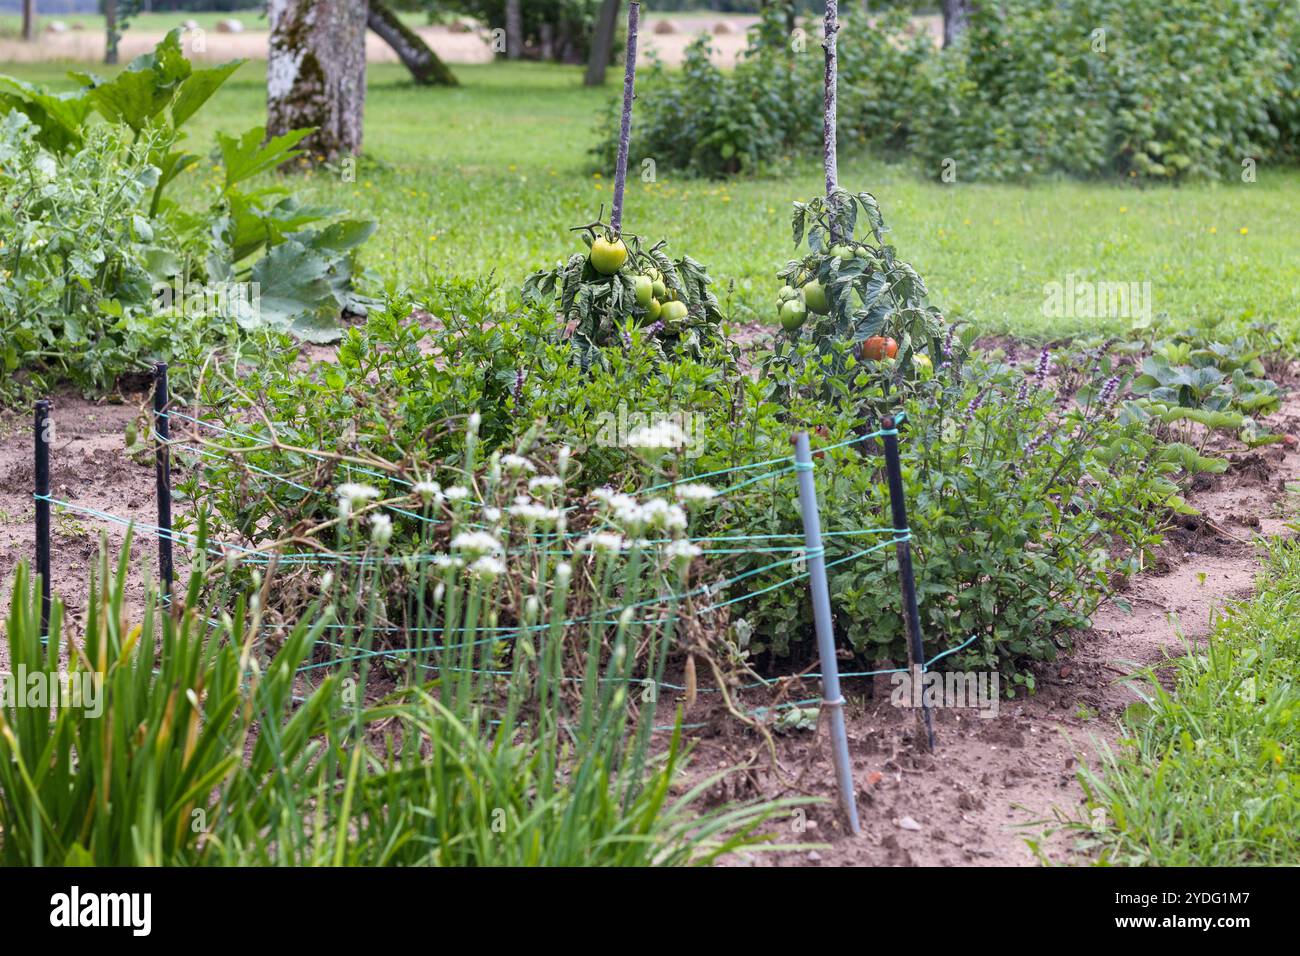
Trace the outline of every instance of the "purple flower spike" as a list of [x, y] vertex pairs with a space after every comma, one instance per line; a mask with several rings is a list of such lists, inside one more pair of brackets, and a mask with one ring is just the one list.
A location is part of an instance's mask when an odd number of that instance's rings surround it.
[[1118, 375], [1115, 375], [1106, 380], [1102, 387], [1100, 394], [1100, 403], [1102, 407], [1109, 408], [1114, 402], [1117, 396], [1120, 379]]
[[1041, 352], [1034, 375], [1034, 380], [1036, 387], [1042, 389], [1045, 385], [1046, 379], [1051, 366], [1051, 358], [1050, 349], [1045, 345]]

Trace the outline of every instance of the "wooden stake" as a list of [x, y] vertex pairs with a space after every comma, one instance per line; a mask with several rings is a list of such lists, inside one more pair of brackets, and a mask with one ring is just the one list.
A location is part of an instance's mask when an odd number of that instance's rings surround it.
[[617, 235], [621, 232], [623, 205], [628, 157], [635, 82], [635, 73], [640, 3], [634, 0], [629, 5], [625, 62], [625, 74], [621, 125], [615, 176], [613, 203], [610, 224], [612, 231]]
[[[828, 202], [838, 185], [837, 148], [837, 55], [838, 11], [837, 0], [826, 0], [824, 22], [824, 37], [823, 44], [825, 55], [824, 82], [824, 164], [826, 193]], [[832, 206], [829, 212], [832, 244], [842, 241]]]

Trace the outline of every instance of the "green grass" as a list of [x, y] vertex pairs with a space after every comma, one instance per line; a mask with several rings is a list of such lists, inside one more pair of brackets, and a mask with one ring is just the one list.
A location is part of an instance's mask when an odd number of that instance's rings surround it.
[[[933, 301], [949, 315], [967, 318], [988, 331], [1037, 337], [1125, 327], [1128, 320], [1086, 320], [1043, 316], [1044, 285], [1073, 273], [1086, 280], [1151, 283], [1155, 310], [1182, 322], [1241, 318], [1274, 320], [1300, 331], [1300, 255], [1294, 223], [1300, 219], [1300, 171], [1262, 169], [1257, 183], [1200, 183], [1177, 188], [1133, 188], [1122, 183], [1043, 182], [1032, 186], [939, 184], [908, 168], [845, 152], [840, 179], [847, 188], [872, 190], [881, 201], [900, 253], [926, 277]], [[367, 102], [365, 151], [355, 184], [319, 172], [306, 182], [313, 199], [330, 201], [376, 218], [383, 227], [364, 255], [365, 264], [385, 280], [418, 286], [428, 270], [460, 275], [493, 272], [502, 285], [517, 286], [526, 274], [579, 248], [567, 227], [589, 221], [611, 196], [611, 175], [593, 176], [588, 150], [615, 90], [583, 89], [578, 69], [536, 64], [458, 66], [459, 89], [417, 89], [396, 64], [372, 67]], [[671, 249], [706, 262], [715, 278], [736, 283], [735, 303], [768, 318], [776, 286], [773, 273], [793, 252], [788, 224], [790, 201], [809, 198], [822, 188], [816, 156], [792, 157], [788, 175], [723, 183], [683, 179], [661, 166], [654, 186], [633, 179], [626, 204], [625, 229], [642, 236], [669, 239]], [[206, 146], [217, 128], [234, 131], [265, 121], [263, 64], [245, 65], [195, 122], [195, 143]], [[61, 66], [42, 64], [8, 68], [25, 79], [67, 86]]]
[[1105, 760], [1100, 776], [1084, 773], [1090, 807], [1103, 810], [1105, 824], [1097, 833], [1106, 863], [1173, 866], [1295, 864], [1300, 857], [1300, 545], [1277, 544], [1257, 595], [1250, 603], [1233, 608], [1212, 634], [1207, 646], [1193, 648], [1173, 666], [1178, 695], [1172, 698], [1155, 684], [1151, 706], [1137, 704], [1122, 750]]

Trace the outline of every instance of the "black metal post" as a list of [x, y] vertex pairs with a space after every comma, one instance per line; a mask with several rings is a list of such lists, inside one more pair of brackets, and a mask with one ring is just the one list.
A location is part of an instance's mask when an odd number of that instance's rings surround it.
[[158, 363], [155, 368], [154, 407], [156, 442], [156, 474], [159, 556], [159, 573], [165, 595], [169, 600], [172, 594], [173, 574], [172, 512], [171, 503], [168, 403], [168, 367], [166, 363]]
[[36, 572], [40, 579], [41, 597], [41, 637], [48, 637], [51, 600], [50, 565], [50, 465], [49, 444], [53, 437], [50, 425], [50, 401], [42, 399], [35, 403], [34, 433], [34, 479], [36, 551]]
[[[909, 665], [912, 681], [919, 686], [925, 661], [910, 544], [910, 536], [895, 421], [893, 417], [885, 417], [882, 423], [885, 457], [893, 526], [903, 539], [896, 542], [896, 550], [904, 607], [904, 616], [908, 639]], [[930, 710], [924, 699], [924, 687], [920, 686], [920, 697], [927, 744], [930, 750], [934, 750], [935, 740]]]

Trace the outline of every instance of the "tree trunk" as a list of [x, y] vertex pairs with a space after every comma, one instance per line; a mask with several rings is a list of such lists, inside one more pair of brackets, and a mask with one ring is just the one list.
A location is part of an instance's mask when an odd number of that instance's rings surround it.
[[505, 22], [506, 54], [508, 59], [519, 59], [523, 53], [524, 39], [521, 0], [506, 0], [505, 7]]
[[584, 82], [586, 86], [599, 86], [604, 84], [606, 69], [612, 57], [620, 0], [602, 0], [591, 47]]
[[428, 45], [380, 0], [369, 0], [368, 26], [392, 48], [410, 72], [417, 84], [458, 86], [456, 77]]
[[968, 0], [943, 0], [942, 8], [943, 20], [943, 44], [945, 48], [951, 45], [965, 28], [968, 10], [970, 5]]
[[110, 65], [117, 64], [119, 60], [118, 51], [119, 35], [117, 31], [117, 0], [104, 0], [104, 11], [106, 19], [106, 41], [105, 64]]
[[267, 69], [268, 120], [267, 135], [272, 137], [309, 126], [316, 130], [300, 144], [313, 162], [332, 162], [345, 154], [356, 155], [361, 149], [366, 78], [365, 35], [368, 14], [365, 0], [268, 0], [267, 11], [270, 29]]
[[32, 40], [34, 36], [35, 24], [35, 0], [23, 0], [22, 7], [22, 39], [26, 41]]

